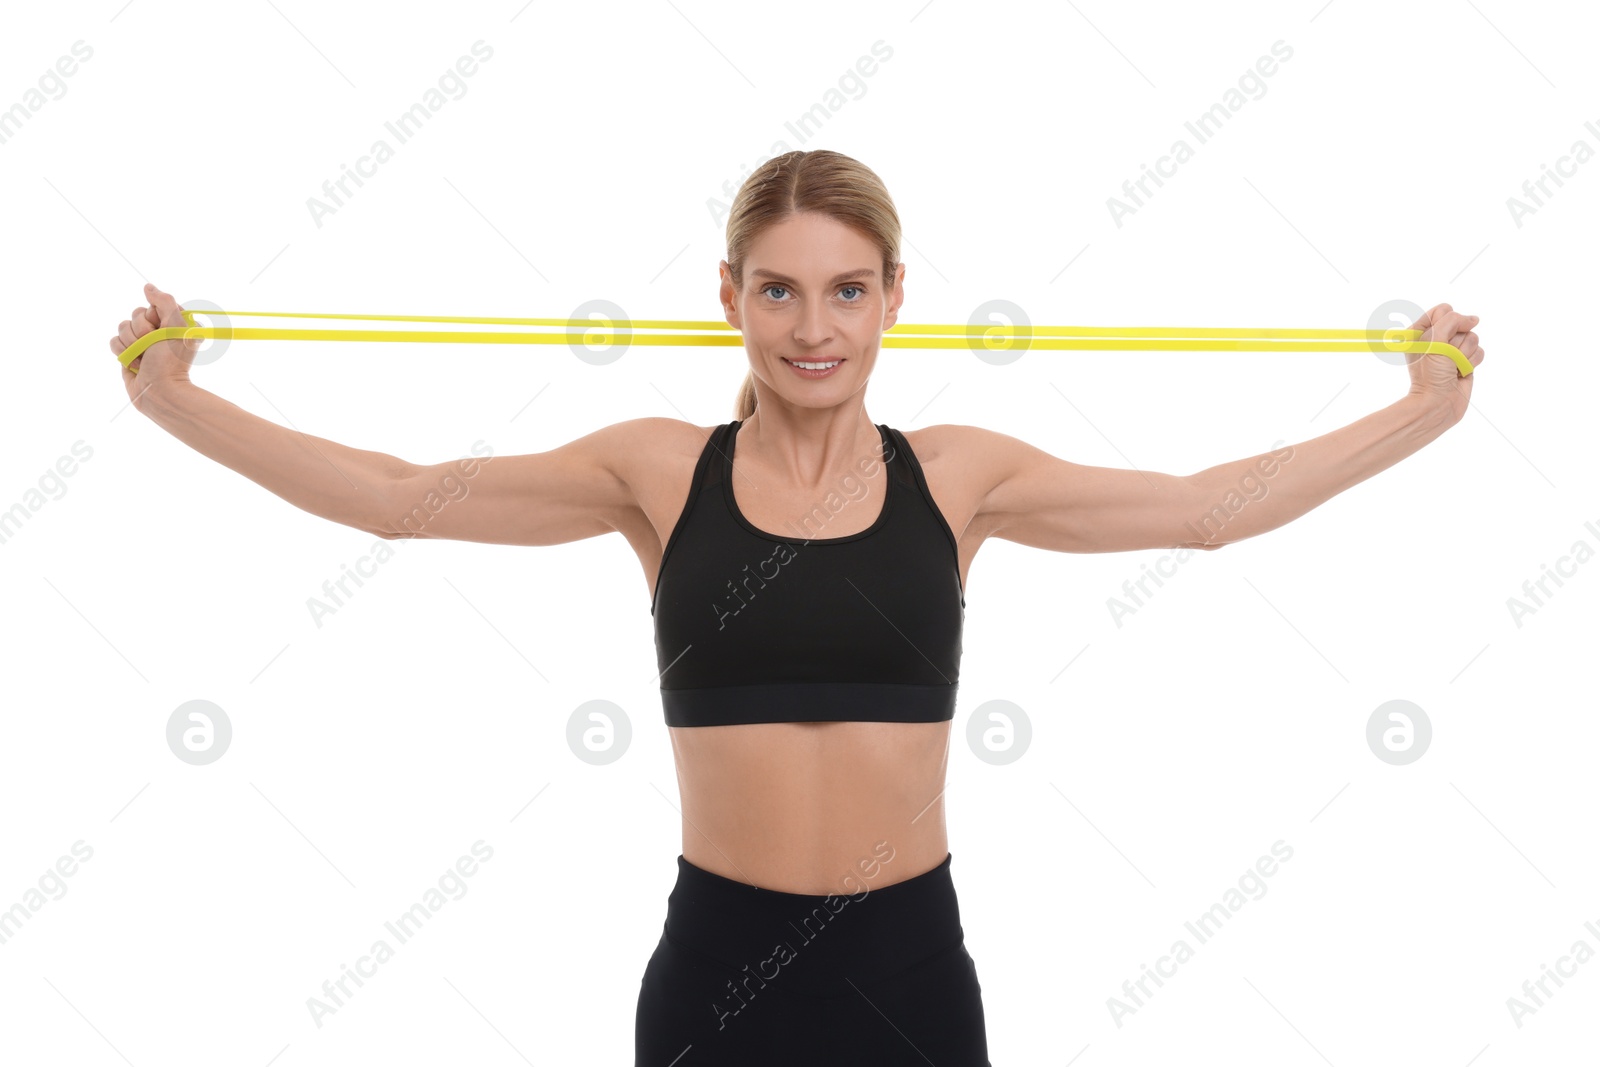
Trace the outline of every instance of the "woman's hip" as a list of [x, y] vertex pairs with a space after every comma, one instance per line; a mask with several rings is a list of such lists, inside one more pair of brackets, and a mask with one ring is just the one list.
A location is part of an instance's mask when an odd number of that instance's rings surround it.
[[679, 877], [669, 897], [663, 934], [641, 980], [636, 1022], [636, 1063], [675, 1067], [741, 1062], [746, 1056], [767, 1064], [814, 1062], [828, 1054], [883, 1065], [902, 1062], [924, 1064], [937, 1048], [936, 1063], [987, 1067], [981, 991], [974, 963], [966, 951], [948, 853], [940, 865], [910, 879], [855, 894], [804, 895], [761, 889], [700, 869], [679, 856]]

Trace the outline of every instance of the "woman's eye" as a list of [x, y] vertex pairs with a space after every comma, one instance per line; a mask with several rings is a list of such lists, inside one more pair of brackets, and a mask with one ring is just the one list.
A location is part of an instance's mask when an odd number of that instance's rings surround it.
[[[841, 293], [853, 291], [859, 294], [856, 298], [847, 298], [847, 302], [860, 302], [864, 297], [865, 291], [864, 287], [850, 285], [840, 288]], [[777, 290], [781, 295], [787, 292], [787, 288], [781, 285], [773, 284], [762, 288], [760, 292], [772, 299], [779, 300], [783, 296], [770, 297], [773, 290]]]

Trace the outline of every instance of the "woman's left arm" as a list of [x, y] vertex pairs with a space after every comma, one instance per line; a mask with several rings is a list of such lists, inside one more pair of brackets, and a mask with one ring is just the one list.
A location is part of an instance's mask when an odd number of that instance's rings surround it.
[[[1188, 476], [1076, 465], [1003, 435], [990, 435], [993, 481], [973, 522], [985, 535], [1054, 550], [1085, 552], [1122, 551], [1160, 547], [1214, 549], [1282, 526], [1415, 452], [1450, 428], [1464, 415], [1475, 375], [1462, 377], [1453, 361], [1444, 355], [1408, 356], [1411, 384], [1406, 397], [1351, 424], [1301, 444], [1215, 466]], [[1439, 303], [1410, 327], [1424, 331], [1420, 340], [1445, 340], [1461, 351], [1476, 370], [1485, 355], [1472, 328], [1480, 320]]]
[[[1407, 356], [1411, 384], [1406, 397], [1349, 425], [1293, 447], [1293, 462], [1282, 462], [1259, 506], [1243, 507], [1229, 519], [1223, 536], [1204, 547], [1215, 547], [1272, 530], [1312, 510], [1339, 493], [1379, 473], [1422, 448], [1459, 421], [1466, 411], [1476, 370], [1484, 357], [1475, 331], [1479, 316], [1462, 314], [1443, 302], [1426, 312], [1410, 329], [1423, 331], [1420, 341], [1443, 340], [1459, 349], [1474, 369], [1474, 376], [1462, 376], [1451, 358], [1435, 354]], [[1212, 497], [1237, 484], [1246, 466], [1237, 462], [1210, 468], [1189, 479]]]

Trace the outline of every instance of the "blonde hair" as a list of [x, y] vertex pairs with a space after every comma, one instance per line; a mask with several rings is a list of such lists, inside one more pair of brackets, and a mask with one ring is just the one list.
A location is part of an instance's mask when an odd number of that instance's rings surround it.
[[[734, 289], [742, 287], [745, 258], [752, 243], [767, 227], [807, 212], [825, 215], [856, 230], [876, 244], [881, 252], [885, 290], [893, 284], [899, 259], [902, 226], [890, 194], [877, 174], [859, 161], [832, 150], [790, 151], [768, 160], [745, 180], [732, 204], [726, 228], [727, 257]], [[735, 399], [734, 418], [748, 420], [757, 407], [753, 372], [747, 373]]]

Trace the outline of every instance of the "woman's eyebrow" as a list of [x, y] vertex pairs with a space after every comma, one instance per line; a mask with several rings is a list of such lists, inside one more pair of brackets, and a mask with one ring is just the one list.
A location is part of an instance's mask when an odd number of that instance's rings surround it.
[[[863, 268], [837, 275], [829, 281], [829, 285], [837, 284], [843, 281], [865, 278], [876, 277], [877, 271], [869, 268]], [[757, 269], [751, 272], [751, 277], [767, 278], [794, 286], [799, 284], [793, 279], [775, 271], [763, 269]]]

